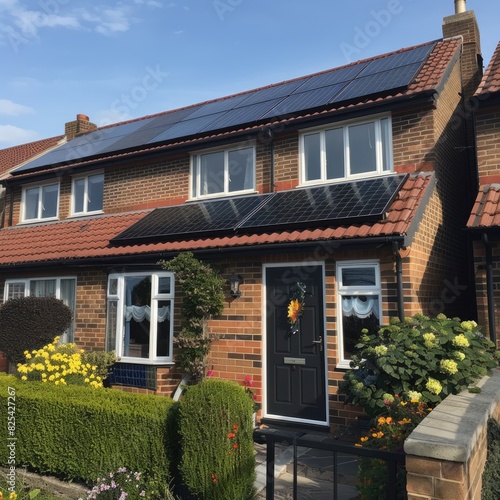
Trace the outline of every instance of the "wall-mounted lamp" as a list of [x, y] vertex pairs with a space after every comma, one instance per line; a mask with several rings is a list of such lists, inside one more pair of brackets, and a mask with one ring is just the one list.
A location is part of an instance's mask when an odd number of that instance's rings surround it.
[[243, 282], [243, 278], [241, 275], [237, 274], [233, 274], [229, 277], [230, 285], [230, 292], [231, 296], [236, 297], [240, 297], [241, 293], [239, 288], [240, 286]]

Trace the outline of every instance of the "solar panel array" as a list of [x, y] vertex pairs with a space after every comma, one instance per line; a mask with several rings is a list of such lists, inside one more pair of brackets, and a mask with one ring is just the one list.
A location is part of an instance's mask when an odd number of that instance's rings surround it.
[[111, 153], [170, 141], [213, 131], [230, 128], [314, 109], [319, 109], [330, 104], [356, 99], [403, 87], [409, 85], [435, 46], [434, 42], [416, 48], [392, 54], [370, 61], [365, 61], [307, 77], [259, 89], [242, 94], [177, 110], [158, 116], [101, 129], [76, 138], [15, 170], [14, 173], [23, 172], [51, 165], [60, 165], [77, 160], [88, 159]]
[[401, 187], [407, 176], [403, 175], [394, 175], [362, 180], [280, 192], [270, 194], [246, 196], [219, 200], [192, 202], [187, 204], [157, 209], [112, 239], [112, 244], [129, 244], [190, 239], [259, 231], [325, 227], [329, 225], [381, 219]]

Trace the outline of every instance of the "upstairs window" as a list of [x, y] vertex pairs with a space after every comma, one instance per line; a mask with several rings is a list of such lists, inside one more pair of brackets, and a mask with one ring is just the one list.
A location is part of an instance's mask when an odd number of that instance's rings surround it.
[[339, 124], [326, 129], [303, 132], [300, 139], [303, 184], [325, 182], [353, 178], [360, 178], [372, 175], [383, 174], [392, 170], [392, 129], [390, 117], [382, 117], [371, 120], [352, 122], [345, 124]]
[[23, 188], [22, 199], [22, 222], [30, 222], [51, 219], [56, 219], [58, 215], [59, 193], [59, 184], [57, 183], [39, 186]]
[[72, 215], [83, 215], [87, 214], [98, 213], [102, 211], [103, 207], [104, 174], [100, 173], [82, 177], [74, 178], [72, 185]]
[[253, 147], [241, 147], [232, 149], [213, 151], [192, 155], [192, 198], [199, 198], [224, 195], [236, 194], [255, 191], [255, 148]]
[[381, 300], [380, 267], [378, 262], [362, 261], [346, 261], [337, 263], [338, 307], [338, 316], [339, 320], [338, 329], [339, 359], [338, 368], [350, 368], [349, 363], [362, 334], [362, 329], [367, 329], [370, 334], [377, 332], [380, 323], [381, 313]]

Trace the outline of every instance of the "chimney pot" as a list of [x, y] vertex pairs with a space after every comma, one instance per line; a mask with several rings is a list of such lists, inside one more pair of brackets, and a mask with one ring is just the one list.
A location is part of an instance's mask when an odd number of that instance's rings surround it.
[[79, 122], [80, 120], [84, 121], [89, 121], [89, 117], [87, 115], [83, 114], [77, 114], [76, 118]]
[[466, 0], [455, 0], [455, 14], [466, 12]]

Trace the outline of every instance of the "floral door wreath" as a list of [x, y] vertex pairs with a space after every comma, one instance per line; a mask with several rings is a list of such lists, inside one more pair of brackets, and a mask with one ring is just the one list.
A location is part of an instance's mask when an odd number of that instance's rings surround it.
[[297, 287], [290, 296], [290, 300], [288, 304], [288, 315], [287, 313], [288, 322], [291, 326], [290, 327], [290, 332], [295, 335], [299, 330], [299, 320], [303, 313], [305, 298], [306, 285], [301, 282], [297, 282]]

